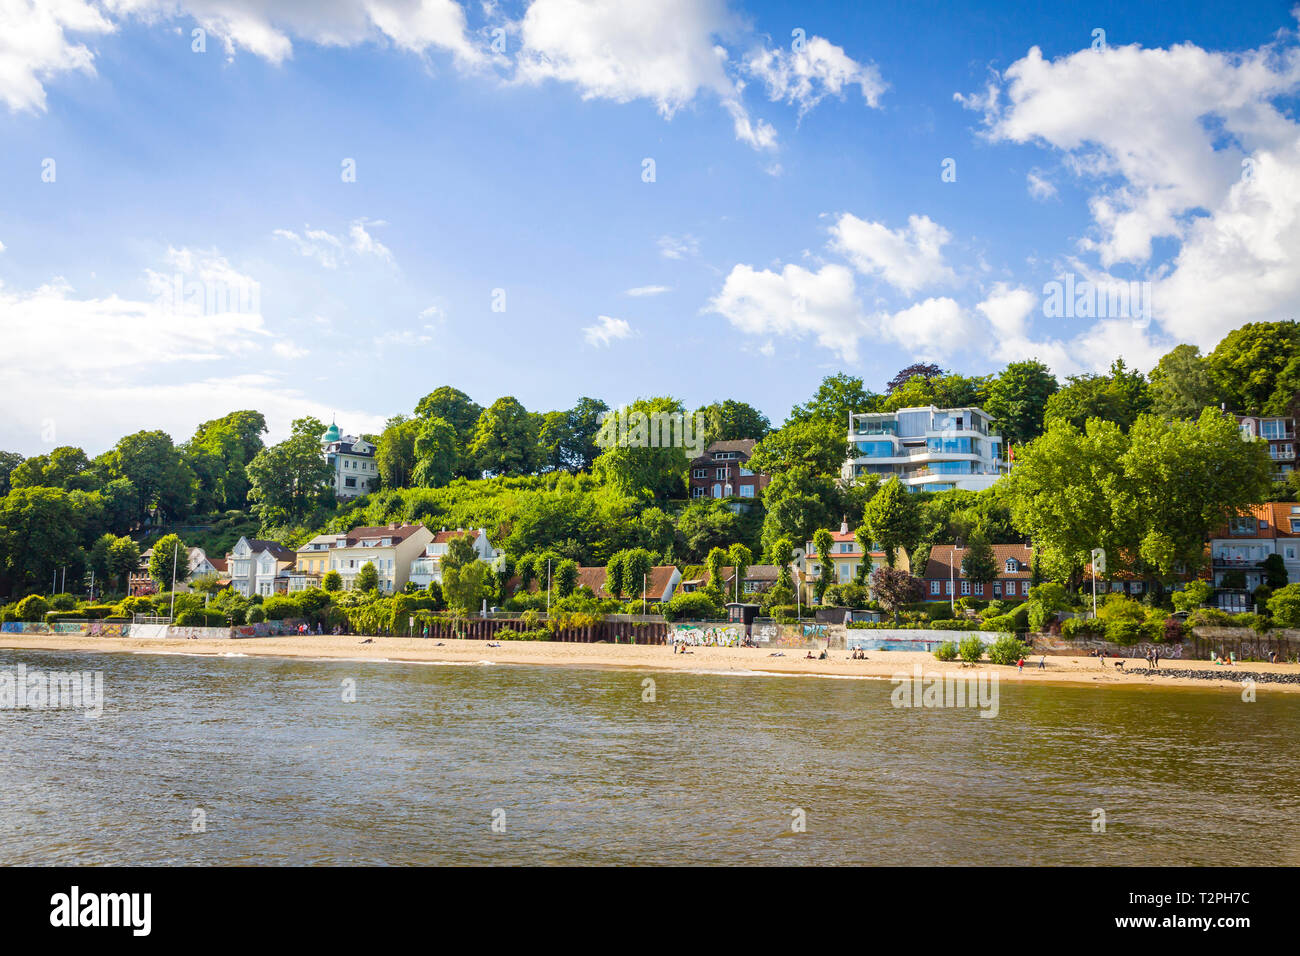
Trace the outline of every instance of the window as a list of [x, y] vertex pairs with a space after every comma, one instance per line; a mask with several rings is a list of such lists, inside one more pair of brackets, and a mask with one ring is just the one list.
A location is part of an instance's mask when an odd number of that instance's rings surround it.
[[699, 498], [704, 497], [706, 493], [706, 489], [700, 486], [696, 486], [692, 488], [692, 498]]
[[1013, 558], [1008, 558], [1005, 563], [1005, 570], [1009, 573], [1014, 573], [1020, 570], [1019, 562]]
[[993, 584], [993, 596], [996, 598], [1001, 598], [1003, 591], [1003, 587], [1002, 582], [996, 580]]
[[1230, 533], [1236, 535], [1252, 535], [1256, 533], [1256, 519], [1252, 516], [1246, 516], [1242, 517], [1235, 517], [1230, 520], [1229, 527]]
[[974, 594], [977, 596], [982, 596], [985, 590], [985, 586], [982, 582], [977, 582], [974, 586]]
[[745, 498], [752, 498], [754, 495], [754, 487], [751, 485], [742, 485], [739, 490], [740, 497]]
[[721, 467], [716, 470], [715, 478], [720, 479], [726, 479], [728, 475], [728, 469], [725, 467]]
[[713, 486], [713, 492], [712, 496], [716, 499], [722, 497], [722, 486], [716, 482]]
[[344, 479], [344, 483], [345, 487], [352, 488], [356, 487], [356, 479], [353, 477], [348, 477]]
[[1260, 422], [1260, 429], [1261, 437], [1272, 440], [1281, 439], [1286, 437], [1285, 421], [1281, 419], [1267, 419]]
[[741, 465], [739, 468], [739, 472], [742, 477], [751, 477], [755, 474], [752, 470]]
[[953, 595], [953, 583], [950, 579], [947, 583], [945, 591], [949, 595]]
[[1294, 518], [1290, 518], [1290, 527], [1292, 533], [1300, 533], [1300, 519]]
[[1284, 550], [1284, 557], [1288, 560], [1296, 560], [1296, 546], [1287, 546]]
[[971, 592], [971, 582], [967, 580], [963, 580], [961, 583], [961, 593], [964, 595], [969, 595]]
[[936, 580], [931, 580], [931, 595], [940, 595], [940, 581]]

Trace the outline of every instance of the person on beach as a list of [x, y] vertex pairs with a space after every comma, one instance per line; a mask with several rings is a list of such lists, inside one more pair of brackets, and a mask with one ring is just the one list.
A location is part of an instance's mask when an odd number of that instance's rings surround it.
[[1159, 661], [1159, 654], [1158, 650], [1153, 650], [1153, 669], [1158, 669]]
[[1045, 654], [1040, 656], [1038, 668], [1041, 669], [1045, 669]]
[[1021, 656], [1017, 661], [1018, 674], [1023, 672], [1024, 660]]

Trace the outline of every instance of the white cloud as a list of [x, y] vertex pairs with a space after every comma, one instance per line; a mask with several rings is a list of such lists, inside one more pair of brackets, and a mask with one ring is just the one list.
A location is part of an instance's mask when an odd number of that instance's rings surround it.
[[729, 13], [724, 0], [620, 0], [614, 3], [597, 0], [533, 0], [520, 23], [522, 47], [516, 63], [516, 78], [530, 84], [553, 80], [574, 85], [585, 99], [606, 99], [621, 103], [644, 99], [653, 103], [666, 120], [704, 91], [716, 96], [732, 117], [736, 137], [759, 150], [775, 146], [775, 131], [768, 123], [751, 119], [739, 96], [744, 86], [728, 74], [728, 53], [720, 41], [739, 32], [743, 24]]
[[[669, 287], [660, 285], [648, 285], [646, 286], [636, 287], [626, 290], [624, 294], [629, 296], [636, 297], [656, 296], [673, 290]], [[0, 244], [0, 251], [3, 251], [3, 246]]]
[[324, 268], [335, 269], [351, 261], [349, 252], [357, 257], [372, 256], [392, 264], [394, 260], [391, 251], [371, 235], [366, 226], [383, 226], [383, 221], [373, 221], [362, 218], [350, 223], [347, 237], [338, 236], [324, 230], [307, 227], [300, 233], [285, 229], [274, 229], [272, 235], [290, 242], [302, 256], [314, 259]]
[[277, 64], [292, 56], [294, 39], [325, 46], [352, 46], [385, 39], [401, 50], [421, 54], [437, 49], [451, 54], [461, 66], [475, 66], [485, 61], [485, 53], [470, 40], [463, 7], [451, 0], [259, 0], [108, 0], [108, 9], [121, 17], [135, 16], [149, 22], [189, 17], [223, 41], [230, 56], [242, 49]]
[[897, 343], [919, 359], [933, 359], [968, 349], [977, 339], [977, 327], [965, 310], [953, 299], [945, 297], [927, 299], [902, 310], [878, 317], [881, 333], [887, 338]]
[[1054, 197], [1057, 193], [1057, 187], [1037, 169], [1031, 169], [1027, 175], [1027, 189], [1032, 198], [1043, 200]]
[[697, 254], [699, 249], [699, 239], [688, 234], [680, 237], [666, 235], [659, 238], [658, 245], [662, 256], [671, 259], [683, 259]]
[[0, 4], [0, 98], [12, 112], [24, 111], [43, 112], [46, 108], [45, 82], [62, 73], [78, 71], [94, 76], [94, 55], [86, 45], [71, 38], [69, 34], [102, 34], [112, 32], [115, 26], [94, 6], [82, 0], [3, 0]]
[[998, 283], [987, 298], [976, 306], [977, 310], [982, 313], [992, 326], [999, 339], [1014, 337], [1023, 337], [1026, 333], [1028, 318], [1036, 308], [1041, 307], [1041, 300], [1027, 289], [1010, 286], [1004, 283]]
[[590, 345], [597, 347], [608, 347], [613, 341], [625, 339], [635, 335], [629, 323], [623, 319], [600, 315], [597, 324], [583, 328], [584, 340]]
[[861, 64], [848, 56], [842, 48], [819, 36], [807, 39], [800, 50], [764, 49], [752, 53], [745, 62], [745, 70], [765, 83], [771, 101], [784, 101], [798, 106], [801, 117], [829, 95], [841, 97], [849, 86], [857, 85], [867, 105], [875, 109], [887, 86], [875, 64]]
[[[1290, 118], [1290, 99], [1300, 87], [1300, 53], [1294, 34], [1281, 33], [1275, 42], [1240, 53], [1214, 53], [1189, 44], [1148, 50], [1133, 46], [1083, 51], [1048, 62], [1036, 47], [991, 84], [987, 96], [962, 98], [968, 107], [983, 111], [989, 138], [1039, 145], [1059, 152], [1066, 166], [1091, 186], [1092, 233], [1079, 243], [1107, 271], [1120, 262], [1135, 265], [1153, 285], [1152, 305], [1156, 319], [1168, 335], [1209, 349], [1231, 328], [1249, 321], [1284, 318], [1300, 309], [1300, 276], [1291, 253], [1300, 241], [1300, 126]], [[1167, 240], [1173, 251], [1167, 258], [1153, 258], [1156, 240]]]
[[820, 346], [836, 351], [846, 362], [857, 361], [859, 340], [869, 331], [869, 324], [859, 305], [852, 271], [843, 265], [827, 264], [815, 273], [794, 264], [786, 265], [779, 273], [738, 263], [727, 277], [720, 293], [709, 301], [706, 310], [723, 315], [736, 329], [751, 335], [802, 338], [812, 335]]
[[831, 229], [831, 248], [847, 258], [862, 274], [877, 275], [901, 291], [910, 293], [927, 286], [955, 280], [955, 275], [945, 263], [942, 248], [952, 238], [948, 231], [925, 216], [910, 215], [906, 229], [891, 230], [882, 223], [863, 220], [849, 213], [843, 213]]

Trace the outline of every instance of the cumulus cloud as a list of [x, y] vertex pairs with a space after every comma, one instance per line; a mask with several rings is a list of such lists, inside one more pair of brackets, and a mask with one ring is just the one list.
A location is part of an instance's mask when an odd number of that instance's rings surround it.
[[799, 339], [812, 336], [819, 345], [837, 352], [845, 362], [857, 361], [859, 340], [871, 329], [858, 300], [852, 271], [843, 265], [827, 264], [816, 273], [791, 263], [778, 272], [757, 269], [741, 264], [733, 267], [718, 295], [709, 300], [706, 310], [723, 316], [742, 333], [759, 336], [784, 336]]
[[799, 49], [763, 49], [751, 53], [744, 63], [745, 71], [763, 82], [772, 101], [783, 101], [797, 106], [801, 117], [830, 94], [842, 98], [846, 89], [857, 84], [865, 103], [875, 109], [887, 86], [876, 65], [859, 63], [847, 55], [844, 49], [819, 36], [813, 36], [805, 41]]
[[634, 335], [633, 329], [627, 321], [623, 319], [600, 315], [595, 325], [584, 327], [582, 331], [587, 344], [597, 347], [608, 347], [616, 340], [626, 339]]
[[[1272, 43], [1240, 53], [1215, 53], [1187, 43], [1156, 50], [1130, 46], [1082, 51], [1050, 61], [1035, 47], [991, 83], [984, 94], [958, 98], [983, 114], [988, 138], [1037, 145], [1056, 152], [1081, 181], [1089, 184], [1092, 232], [1079, 243], [1082, 252], [1095, 255], [1104, 271], [1123, 263], [1142, 269], [1153, 284], [1154, 315], [1168, 335], [1209, 348], [1230, 329], [1248, 321], [1283, 317], [1300, 307], [1300, 275], [1289, 252], [1300, 238], [1300, 129], [1284, 107], [1300, 86], [1300, 50], [1288, 33]], [[1153, 257], [1157, 240], [1167, 240], [1174, 251], [1165, 262]]]
[[878, 276], [902, 292], [910, 293], [927, 286], [955, 280], [955, 273], [945, 264], [942, 247], [952, 238], [949, 232], [926, 216], [910, 215], [906, 229], [892, 230], [882, 223], [863, 220], [849, 213], [843, 213], [831, 228], [831, 248], [849, 260], [862, 274]]
[[927, 299], [899, 311], [880, 315], [878, 319], [881, 334], [904, 348], [917, 357], [923, 359], [939, 358], [967, 349], [976, 337], [977, 327], [967, 312], [953, 299], [945, 297]]
[[100, 35], [114, 31], [114, 25], [93, 5], [83, 0], [5, 0], [0, 6], [0, 98], [11, 111], [45, 112], [47, 102], [45, 82], [62, 73], [73, 72], [95, 73], [93, 52], [73, 35]]

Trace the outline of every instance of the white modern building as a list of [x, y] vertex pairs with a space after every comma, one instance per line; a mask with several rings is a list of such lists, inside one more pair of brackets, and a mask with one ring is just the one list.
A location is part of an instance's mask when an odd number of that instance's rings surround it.
[[1001, 436], [991, 433], [991, 417], [980, 408], [940, 408], [930, 406], [908, 408], [886, 413], [850, 413], [848, 438], [853, 450], [843, 469], [844, 478], [849, 479], [865, 474], [879, 474], [884, 479], [895, 476], [912, 491], [982, 490], [992, 486], [1008, 470], [1003, 460]]
[[411, 564], [409, 580], [423, 589], [433, 580], [441, 584], [442, 578], [441, 562], [448, 552], [451, 541], [456, 538], [467, 535], [471, 536], [479, 559], [490, 563], [498, 556], [488, 540], [485, 530], [481, 528], [476, 530], [440, 530], [426, 546], [423, 554], [413, 560]]
[[335, 495], [341, 499], [353, 498], [377, 489], [379, 483], [375, 455], [375, 446], [362, 438], [341, 434], [337, 424], [332, 423], [321, 437], [322, 453], [334, 472]]

